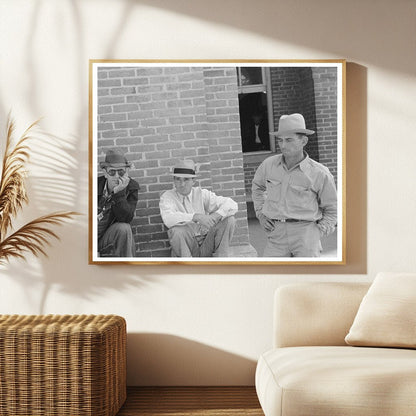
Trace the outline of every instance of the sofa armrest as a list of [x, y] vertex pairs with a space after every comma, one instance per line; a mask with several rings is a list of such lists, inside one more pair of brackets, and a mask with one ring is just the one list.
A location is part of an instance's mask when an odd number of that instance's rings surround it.
[[278, 288], [275, 293], [274, 304], [274, 334], [273, 341], [274, 347], [307, 346], [346, 345], [344, 339], [352, 324], [363, 296], [367, 293], [370, 283], [310, 283], [292, 284]]

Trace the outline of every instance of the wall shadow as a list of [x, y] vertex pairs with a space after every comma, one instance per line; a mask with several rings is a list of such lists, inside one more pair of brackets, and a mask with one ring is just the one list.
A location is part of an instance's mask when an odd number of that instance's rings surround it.
[[[375, 11], [371, 6], [372, 17], [363, 30], [359, 25], [350, 31], [349, 25], [356, 24], [357, 15], [351, 16], [351, 7], [338, 3], [334, 4], [328, 0], [320, 0], [313, 6], [304, 1], [287, 4], [280, 1], [273, 3], [263, 1], [243, 4], [233, 0], [225, 7], [217, 0], [213, 1], [218, 7], [202, 2], [194, 2], [191, 7], [189, 2], [177, 0], [168, 3], [160, 0], [126, 0], [121, 20], [104, 55], [113, 57], [133, 7], [141, 4], [235, 27], [291, 43], [319, 48], [327, 53], [346, 53], [350, 50], [369, 51], [362, 59], [381, 66], [407, 72], [411, 66], [407, 65], [407, 60], [411, 58], [399, 51], [386, 54], [378, 51], [382, 44], [378, 38], [370, 36], [372, 30], [379, 32]], [[347, 262], [345, 266], [316, 265], [310, 266], [273, 265], [261, 267], [261, 274], [365, 274], [367, 269], [367, 68], [354, 63], [347, 63], [346, 170], [347, 174], [346, 217], [346, 232]], [[57, 141], [72, 163], [62, 166], [51, 164], [51, 157], [47, 163], [51, 177], [33, 178], [33, 209], [40, 214], [40, 208], [54, 206], [64, 209], [87, 205], [88, 193], [88, 167], [81, 164], [88, 159], [85, 139], [88, 132], [88, 103], [86, 98], [80, 105], [79, 119], [76, 124], [76, 139]], [[51, 257], [60, 261], [43, 260], [45, 285], [58, 285], [62, 290], [87, 296], [101, 290], [93, 286], [98, 284], [113, 288], [140, 284], [137, 275], [137, 266], [102, 266], [99, 271], [90, 274], [103, 277], [99, 282], [89, 276], [74, 276], [73, 270], [84, 270], [87, 263], [87, 214], [79, 220], [70, 231], [63, 228], [57, 230], [69, 248], [81, 245], [85, 256], [75, 258], [67, 257], [52, 246]], [[185, 265], [167, 266], [146, 266], [140, 269], [140, 278], [142, 283], [167, 273], [178, 275], [194, 275], [196, 268]], [[33, 54], [41, 2], [36, 2], [31, 23], [32, 35], [27, 41], [27, 57], [31, 86], [35, 86], [38, 72]], [[74, 63], [76, 88], [81, 96], [86, 96], [88, 81], [84, 58], [83, 31], [77, 38], [79, 52]], [[253, 275], [259, 272], [258, 265], [236, 265], [231, 266], [221, 265], [198, 267], [197, 274], [226, 274]], [[325, 20], [325, 25], [314, 25], [313, 36], [305, 37], [303, 31], [294, 33], [291, 23], [295, 14], [299, 25], [314, 19], [315, 24]], [[76, 27], [81, 28], [81, 14], [78, 2], [70, 1], [71, 18]], [[39, 105], [35, 97], [41, 92], [29, 88], [28, 93], [33, 114], [39, 111]], [[351, 42], [375, 42], [378, 48], [352, 47]], [[18, 264], [9, 271], [23, 276], [31, 273], [30, 269], [23, 270]], [[349, 36], [325, 36], [332, 28], [336, 31], [348, 30]], [[274, 20], [274, 11], [279, 16], [288, 16], [277, 25], [265, 24], [270, 20]], [[321, 10], [326, 10], [326, 16], [340, 16], [345, 7], [346, 14], [340, 23], [337, 19], [326, 19]], [[43, 191], [39, 179], [50, 191], [46, 199]], [[391, 31], [392, 42], [397, 41], [395, 31]], [[113, 285], [110, 278], [117, 274], [117, 282]], [[0, 102], [0, 111], [5, 115], [5, 106]], [[66, 177], [62, 179], [54, 177], [53, 172]], [[25, 278], [21, 282], [26, 286], [31, 279]], [[369, 29], [366, 35], [361, 37], [360, 31]], [[67, 178], [75, 178], [68, 186]], [[365, 11], [370, 12], [370, 7], [365, 5]], [[264, 19], [265, 25], [258, 24]]]
[[[316, 0], [312, 1], [302, 0], [289, 1], [283, 0], [261, 0], [254, 2], [242, 2], [238, 0], [230, 0], [226, 2], [219, 0], [205, 1], [169, 0], [130, 0], [142, 5], [165, 10], [181, 15], [257, 34], [264, 37], [322, 52], [327, 58], [328, 54], [341, 58], [353, 55], [355, 60], [372, 64], [387, 69], [414, 74], [414, 60], [411, 54], [407, 54], [398, 46], [402, 44], [401, 34], [396, 25], [414, 26], [414, 1], [400, 2], [400, 7], [392, 8], [390, 0], [378, 0], [376, 8], [373, 1], [366, 0], [355, 3], [329, 0]], [[275, 58], [292, 59], [305, 59], [305, 55], [301, 56], [281, 56], [277, 48]], [[383, 30], [380, 32], [380, 21], [383, 21]], [[229, 56], [236, 60], [243, 57]], [[300, 29], [294, 31], [294, 23]], [[249, 51], [252, 58], [255, 51]], [[256, 56], [261, 60], [265, 56]], [[206, 58], [197, 55], [195, 58]], [[324, 58], [318, 55], [318, 59]]]
[[[65, 136], [49, 133], [39, 127], [34, 134], [34, 140], [28, 142], [31, 149], [31, 157], [28, 166], [29, 176], [26, 183], [31, 202], [18, 214], [16, 224], [28, 222], [34, 218], [54, 211], [86, 209], [72, 221], [65, 222], [62, 226], [52, 227], [61, 240], [50, 239], [51, 246], [46, 247], [47, 258], [42, 256], [37, 259], [29, 253], [24, 257], [27, 261], [13, 260], [0, 268], [0, 274], [11, 278], [21, 286], [23, 295], [21, 302], [30, 305], [41, 314], [67, 312], [52, 310], [48, 307], [48, 296], [56, 290], [86, 300], [103, 293], [108, 289], [120, 291], [126, 288], [142, 288], [148, 284], [157, 285], [157, 278], [148, 275], [146, 270], [138, 276], [137, 269], [124, 266], [101, 267], [88, 265], [88, 162], [88, 108], [88, 66], [85, 60], [85, 48], [86, 43], [80, 3], [75, 0], [70, 0], [61, 5], [61, 10], [76, 29], [77, 52], [72, 63], [73, 69], [72, 83], [80, 96], [85, 98], [79, 102], [79, 111], [74, 119], [73, 134]], [[42, 116], [41, 93], [41, 74], [47, 69], [47, 64], [37, 58], [36, 51], [38, 37], [42, 30], [41, 23], [43, 15], [49, 9], [43, 1], [35, 1], [33, 5], [30, 20], [30, 34], [25, 41], [25, 51], [26, 75], [29, 81], [24, 94], [34, 120]], [[130, 1], [126, 6], [124, 16], [117, 29], [113, 46], [109, 45], [110, 50], [116, 47], [117, 40], [128, 15]], [[7, 111], [4, 103], [0, 101], [0, 119], [6, 125]], [[92, 272], [88, 274], [88, 267], [100, 267]], [[48, 125], [47, 114], [40, 124]], [[65, 39], [57, 37], [62, 43], [63, 50]], [[53, 73], [59, 78], [59, 70]], [[34, 288], [39, 288], [34, 297]], [[15, 306], [18, 314], [19, 305]]]
[[177, 336], [167, 334], [145, 333], [128, 333], [127, 338], [127, 384], [133, 386], [151, 386], [222, 385], [254, 385], [255, 361], [194, 341]]
[[[45, 245], [46, 257], [40, 255], [37, 259], [29, 252], [24, 253], [25, 260], [12, 260], [0, 268], [0, 275], [4, 274], [20, 284], [23, 296], [20, 302], [29, 305], [39, 313], [72, 313], [70, 305], [61, 310], [51, 310], [48, 306], [48, 296], [55, 290], [83, 300], [89, 300], [104, 293], [107, 289], [119, 291], [129, 288], [142, 288], [148, 285], [156, 285], [158, 279], [142, 273], [138, 276], [136, 271], [122, 266], [101, 267], [93, 273], [86, 272], [88, 261], [88, 214], [82, 213], [73, 219], [63, 222], [61, 226], [50, 227], [60, 239], [48, 238], [50, 245]], [[40, 127], [34, 129], [28, 144], [30, 148], [30, 160], [27, 165], [28, 175], [26, 186], [29, 196], [29, 204], [20, 211], [13, 222], [14, 226], [12, 231], [16, 231], [21, 225], [41, 216], [58, 211], [76, 210], [78, 198], [86, 198], [88, 191], [84, 181], [79, 182], [79, 176], [72, 174], [78, 170], [78, 159], [79, 151], [72, 138], [65, 138], [45, 132]], [[39, 288], [36, 299], [33, 295], [34, 288]], [[19, 313], [20, 303], [16, 303], [16, 313]], [[85, 313], [82, 309], [78, 313]]]

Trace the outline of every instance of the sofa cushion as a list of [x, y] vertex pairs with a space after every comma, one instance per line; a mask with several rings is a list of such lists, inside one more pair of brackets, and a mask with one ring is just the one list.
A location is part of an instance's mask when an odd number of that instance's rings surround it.
[[273, 347], [310, 346], [345, 346], [345, 336], [353, 322], [363, 297], [371, 286], [367, 283], [350, 283], [328, 282], [312, 283], [308, 282], [281, 286], [275, 291], [274, 306], [274, 330]]
[[267, 352], [259, 358], [256, 373], [256, 388], [260, 403], [266, 416], [322, 416], [346, 415], [375, 416], [382, 416], [416, 415], [416, 351], [403, 349], [371, 348], [355, 348], [347, 346], [301, 347], [278, 348]]
[[362, 300], [352, 325], [345, 339], [347, 344], [357, 346], [398, 347], [407, 348], [416, 348], [416, 274], [379, 273]]

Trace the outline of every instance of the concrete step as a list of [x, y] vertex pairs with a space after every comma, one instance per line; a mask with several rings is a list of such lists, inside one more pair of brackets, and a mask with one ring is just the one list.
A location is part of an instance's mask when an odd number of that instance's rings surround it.
[[245, 245], [231, 246], [229, 249], [230, 257], [242, 258], [243, 257], [249, 257], [253, 258], [254, 257], [258, 257], [257, 251], [255, 249], [251, 244], [247, 244]]

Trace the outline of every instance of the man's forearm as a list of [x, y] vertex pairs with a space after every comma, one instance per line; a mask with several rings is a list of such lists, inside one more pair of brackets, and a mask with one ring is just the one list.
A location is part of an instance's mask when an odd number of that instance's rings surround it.
[[318, 222], [317, 224], [322, 234], [322, 235], [326, 236], [334, 232], [337, 224], [337, 213], [336, 209], [334, 210], [325, 210], [322, 217]]
[[203, 214], [194, 214], [193, 219], [193, 221], [198, 223], [209, 229], [219, 222], [222, 217], [218, 214], [214, 213], [214, 214], [207, 215]]
[[222, 198], [222, 202], [217, 209], [213, 212], [211, 212], [211, 216], [213, 214], [219, 215], [222, 218], [228, 217], [234, 215], [238, 212], [238, 205], [235, 201], [230, 198]]
[[128, 198], [124, 191], [122, 191], [112, 196], [114, 204], [112, 207], [112, 210], [117, 221], [118, 222], [123, 222], [130, 223], [134, 216], [137, 203], [137, 199], [135, 195], [131, 195]]
[[262, 211], [264, 205], [265, 199], [265, 192], [266, 188], [253, 180], [252, 187], [252, 198], [255, 212], [257, 217], [259, 216], [259, 215]]

